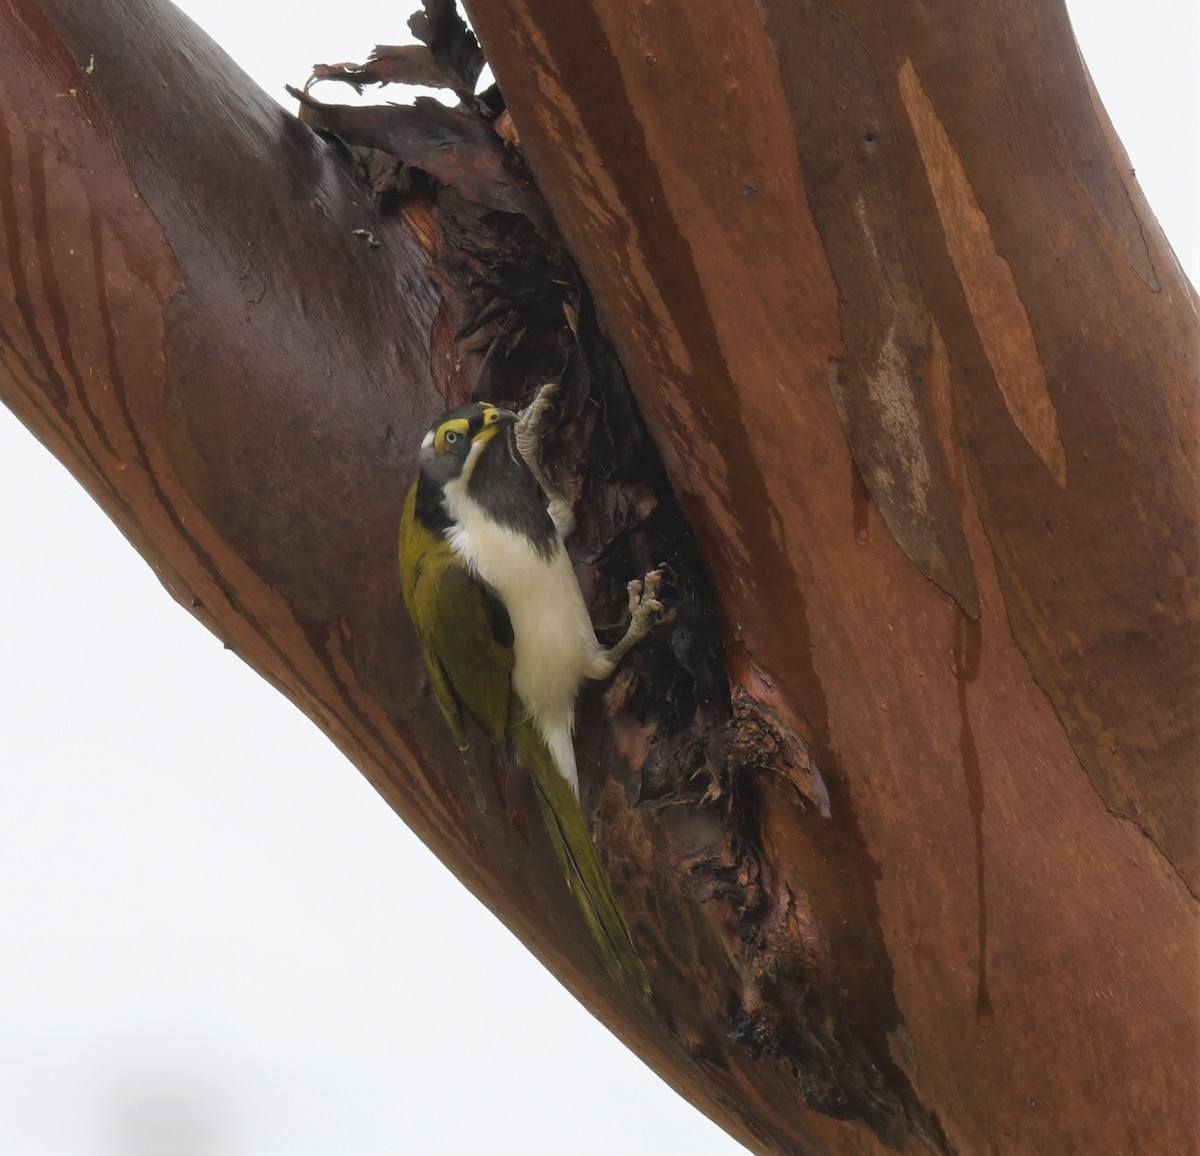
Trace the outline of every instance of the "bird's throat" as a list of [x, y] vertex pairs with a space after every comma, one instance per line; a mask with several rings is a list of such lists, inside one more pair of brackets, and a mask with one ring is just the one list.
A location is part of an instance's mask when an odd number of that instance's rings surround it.
[[481, 449], [466, 481], [466, 494], [495, 522], [529, 538], [535, 550], [548, 559], [559, 544], [552, 520], [526, 474], [513, 455], [510, 437], [507, 433]]

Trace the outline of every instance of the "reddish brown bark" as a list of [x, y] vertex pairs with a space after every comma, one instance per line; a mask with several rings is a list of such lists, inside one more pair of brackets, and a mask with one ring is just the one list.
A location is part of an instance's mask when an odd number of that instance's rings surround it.
[[[391, 218], [372, 213], [340, 154], [272, 106], [172, 9], [147, 1], [0, 0], [0, 202], [7, 258], [0, 304], [0, 391], [132, 538], [179, 600], [317, 720], [422, 837], [625, 1040], [721, 1125], [761, 1151], [875, 1152], [885, 1144], [943, 1151], [1099, 1152], [1190, 1151], [1198, 1048], [1195, 961], [1197, 674], [1196, 303], [1132, 180], [1056, 3], [776, 3], [679, 7], [513, 0], [472, 11], [542, 193], [585, 276], [704, 558], [698, 563], [601, 340], [582, 326], [579, 347], [602, 419], [580, 405], [563, 447], [614, 445], [605, 481], [577, 471], [586, 544], [635, 530], [631, 558], [670, 548], [681, 568], [681, 619], [585, 710], [579, 748], [592, 827], [656, 991], [653, 1008], [617, 988], [600, 970], [518, 784], [463, 768], [429, 701], [397, 593], [392, 548], [416, 433], [474, 382], [480, 361], [455, 338], [466, 305], [446, 263], [454, 197], [417, 195]], [[596, 606], [611, 606], [617, 575], [591, 590]]]

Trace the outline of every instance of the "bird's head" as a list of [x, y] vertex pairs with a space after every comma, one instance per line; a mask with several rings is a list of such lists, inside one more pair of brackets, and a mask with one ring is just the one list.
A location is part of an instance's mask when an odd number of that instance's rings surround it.
[[496, 437], [515, 424], [517, 417], [512, 411], [483, 402], [476, 402], [449, 410], [434, 421], [421, 444], [419, 460], [421, 472], [442, 487], [455, 479], [468, 480], [481, 456], [487, 451]]

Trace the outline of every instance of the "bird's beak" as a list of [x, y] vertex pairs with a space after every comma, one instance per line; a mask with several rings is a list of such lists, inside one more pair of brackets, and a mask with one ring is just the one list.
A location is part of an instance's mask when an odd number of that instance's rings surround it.
[[484, 446], [506, 427], [513, 426], [517, 421], [517, 415], [510, 410], [491, 407], [484, 411], [482, 428], [474, 435], [473, 442]]

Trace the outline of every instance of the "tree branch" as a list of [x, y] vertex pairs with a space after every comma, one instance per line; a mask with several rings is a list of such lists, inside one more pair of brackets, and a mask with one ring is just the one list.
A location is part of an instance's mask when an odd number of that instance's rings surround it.
[[[486, 213], [443, 171], [414, 177], [390, 214], [371, 207], [348, 152], [275, 109], [187, 20], [156, 0], [5, 0], [0, 13], [0, 199], [7, 262], [0, 270], [0, 392], [131, 538], [178, 600], [316, 720], [426, 842], [629, 1045], [730, 1132], [761, 1151], [875, 1151], [919, 1140], [930, 1150], [1118, 1151], [1189, 1148], [1198, 1038], [1194, 966], [1197, 679], [1195, 301], [1158, 232], [1090, 88], [1060, 3], [1002, 4], [763, 3], [738, 9], [508, 0], [473, 13], [555, 228], [519, 215], [536, 192]], [[578, 747], [591, 830], [655, 990], [649, 1006], [605, 975], [535, 822], [528, 785], [477, 755], [467, 768], [434, 711], [397, 588], [393, 543], [416, 444], [432, 415], [477, 389], [514, 401], [557, 358], [567, 399], [551, 466], [578, 505], [593, 611], [617, 618], [625, 578], [662, 560], [676, 572], [678, 618], [582, 709]], [[520, 282], [498, 305], [481, 254]], [[516, 158], [464, 121], [507, 174]]]

